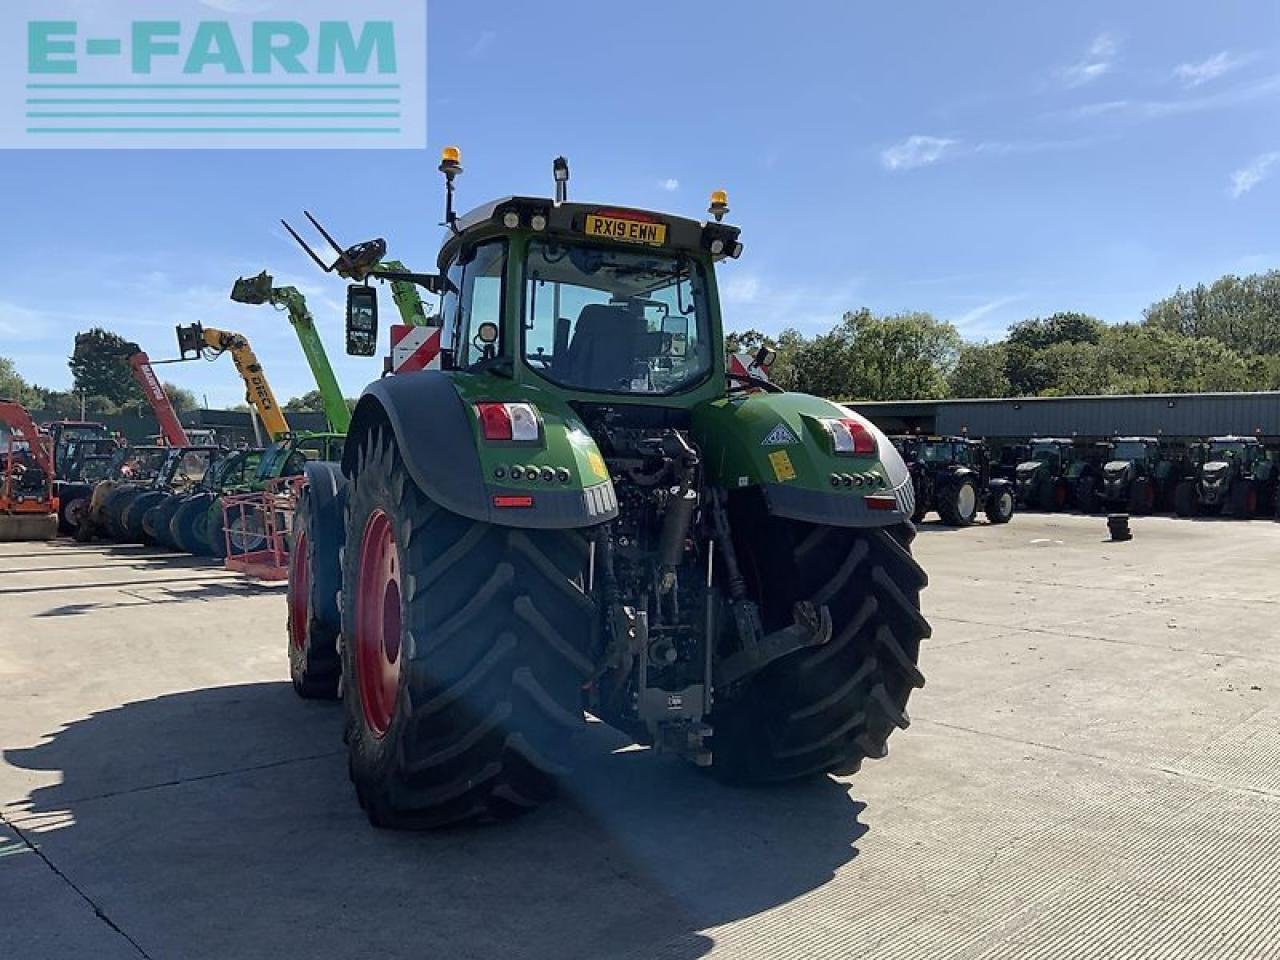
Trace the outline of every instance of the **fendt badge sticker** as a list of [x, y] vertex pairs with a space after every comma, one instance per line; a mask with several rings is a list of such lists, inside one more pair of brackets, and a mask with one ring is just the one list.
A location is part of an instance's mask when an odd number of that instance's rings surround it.
[[789, 429], [785, 424], [780, 423], [762, 440], [762, 446], [783, 446], [799, 443], [798, 439]]

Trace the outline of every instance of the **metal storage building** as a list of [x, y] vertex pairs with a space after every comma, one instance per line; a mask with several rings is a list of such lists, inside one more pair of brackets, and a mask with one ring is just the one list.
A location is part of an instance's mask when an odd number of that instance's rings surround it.
[[1039, 436], [1096, 437], [1139, 435], [1194, 438], [1225, 435], [1256, 435], [1280, 445], [1280, 392], [1235, 393], [1169, 394], [920, 401], [856, 402], [848, 404], [889, 433], [916, 432], [996, 438], [1027, 438]]

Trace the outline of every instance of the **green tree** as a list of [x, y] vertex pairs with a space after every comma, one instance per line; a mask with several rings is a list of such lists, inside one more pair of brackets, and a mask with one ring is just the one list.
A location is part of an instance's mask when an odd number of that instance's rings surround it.
[[0, 398], [10, 399], [29, 407], [38, 405], [40, 398], [39, 389], [31, 385], [18, 373], [15, 365], [11, 359], [0, 356]]
[[193, 392], [169, 382], [164, 382], [163, 387], [169, 398], [176, 412], [181, 413], [199, 409], [199, 402]]
[[951, 324], [939, 321], [926, 312], [911, 312], [878, 317], [865, 308], [856, 312], [846, 313], [835, 334], [844, 341], [848, 355], [849, 380], [843, 395], [851, 399], [882, 400], [909, 398], [940, 398], [947, 393], [947, 378], [955, 365], [963, 340]]
[[1100, 342], [1107, 326], [1095, 317], [1075, 312], [1059, 312], [1044, 318], [1030, 318], [1011, 326], [1005, 343], [1007, 352], [1005, 372], [1009, 382], [1011, 394], [1015, 396], [1032, 396], [1050, 394], [1063, 395], [1067, 393], [1059, 382], [1062, 362], [1073, 351], [1060, 349], [1056, 358], [1048, 354], [1051, 347], [1067, 344], [1082, 344], [1095, 345]]
[[1003, 397], [1011, 394], [1011, 386], [1006, 371], [1008, 360], [1008, 347], [1003, 341], [994, 343], [966, 344], [961, 347], [956, 365], [948, 379], [949, 395], [958, 398], [974, 398]]
[[135, 382], [127, 360], [137, 347], [119, 335], [101, 328], [94, 328], [76, 335], [75, 351], [69, 362], [73, 377], [75, 393], [106, 398], [118, 407], [135, 407], [144, 402], [141, 391]]
[[298, 397], [293, 397], [286, 402], [283, 409], [287, 412], [324, 412], [324, 405], [322, 396], [319, 390], [311, 390]]
[[1209, 285], [1200, 284], [1189, 290], [1178, 289], [1173, 295], [1151, 305], [1144, 313], [1144, 324], [1193, 338], [1213, 338], [1242, 356], [1280, 355], [1280, 269], [1264, 273], [1241, 277], [1226, 275]]

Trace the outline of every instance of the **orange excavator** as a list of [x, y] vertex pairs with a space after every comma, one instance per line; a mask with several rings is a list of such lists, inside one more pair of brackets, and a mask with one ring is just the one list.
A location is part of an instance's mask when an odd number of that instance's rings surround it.
[[16, 401], [0, 399], [0, 423], [6, 427], [6, 442], [4, 447], [3, 474], [0, 478], [0, 542], [51, 540], [57, 535], [59, 501], [54, 493], [54, 469], [50, 451], [28, 411]]

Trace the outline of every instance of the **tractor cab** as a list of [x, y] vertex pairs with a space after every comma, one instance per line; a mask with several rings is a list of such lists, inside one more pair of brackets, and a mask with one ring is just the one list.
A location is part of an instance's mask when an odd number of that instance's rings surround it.
[[1255, 438], [1230, 436], [1211, 439], [1204, 448], [1204, 461], [1202, 465], [1202, 472], [1220, 472], [1225, 467], [1247, 470], [1265, 459], [1265, 451], [1261, 443]]
[[154, 478], [151, 487], [176, 492], [189, 491], [202, 484], [211, 467], [226, 453], [225, 449], [217, 446], [189, 446], [167, 448], [164, 462]]
[[100, 452], [109, 452], [114, 446], [114, 440], [105, 424], [96, 422], [80, 421], [56, 421], [48, 425], [56, 480], [70, 480], [77, 479], [71, 475], [75, 452], [87, 442], [91, 444], [110, 444], [110, 447]]
[[316, 433], [292, 435], [266, 449], [263, 453], [258, 469], [257, 480], [262, 483], [283, 477], [301, 476], [308, 462], [321, 461], [340, 462], [343, 454], [344, 434]]
[[202, 484], [208, 490], [224, 492], [247, 488], [253, 481], [257, 474], [265, 451], [261, 448], [244, 448], [233, 451], [220, 459], [209, 470]]
[[113, 457], [108, 473], [108, 478], [125, 482], [148, 483], [156, 479], [160, 474], [169, 452], [169, 447], [157, 446], [128, 446], [120, 448]]
[[1063, 473], [1066, 467], [1073, 459], [1073, 441], [1062, 439], [1032, 440], [1027, 455], [1027, 459], [1018, 465], [1018, 473], [1034, 472], [1046, 468], [1051, 474], [1056, 475]]
[[1109, 472], [1114, 465], [1134, 466], [1138, 468], [1152, 468], [1161, 458], [1161, 449], [1159, 441], [1152, 437], [1123, 437], [1116, 439], [1111, 443], [1106, 462], [1106, 467]]

